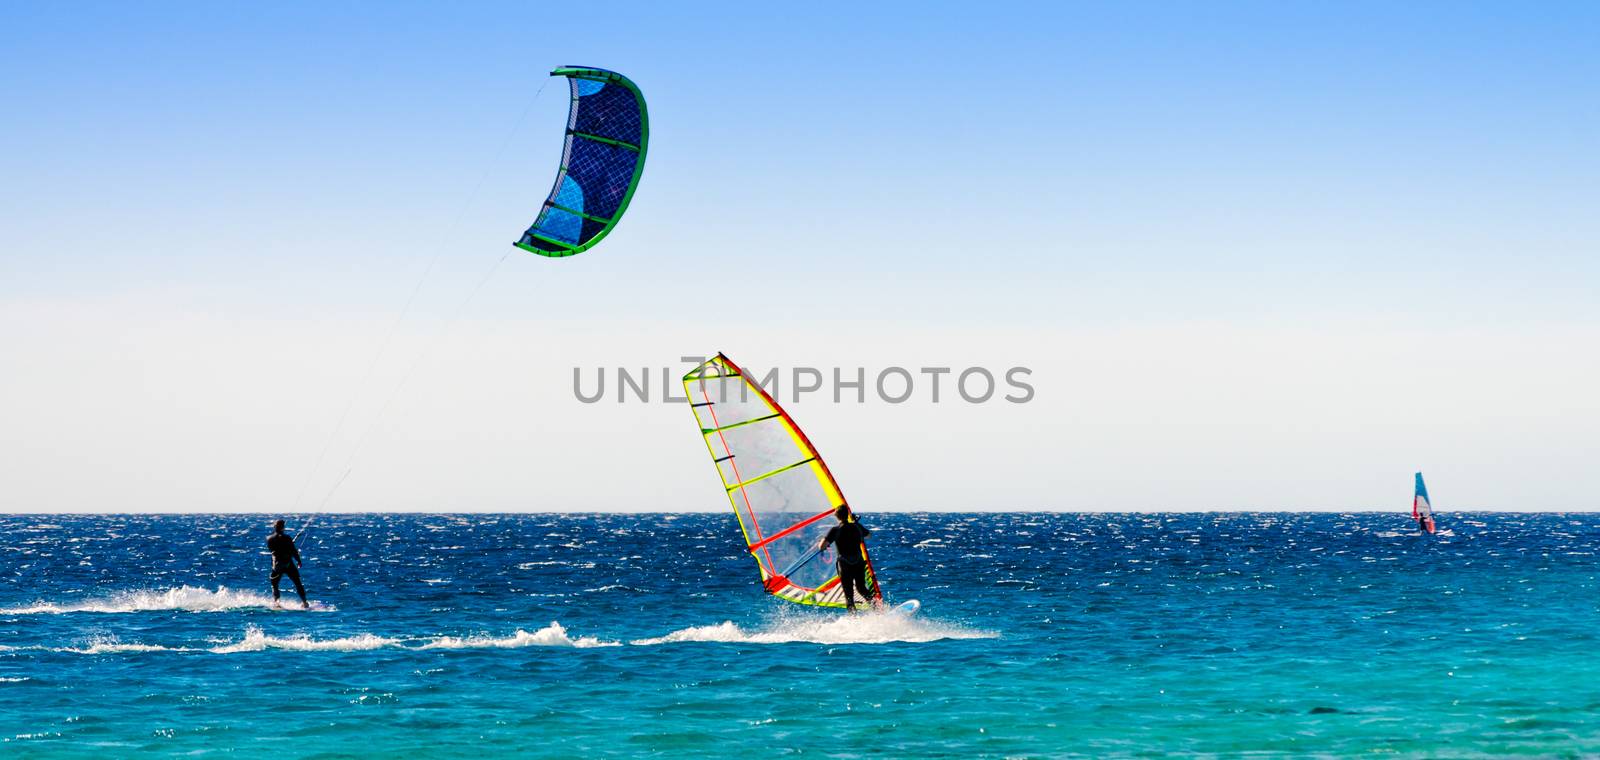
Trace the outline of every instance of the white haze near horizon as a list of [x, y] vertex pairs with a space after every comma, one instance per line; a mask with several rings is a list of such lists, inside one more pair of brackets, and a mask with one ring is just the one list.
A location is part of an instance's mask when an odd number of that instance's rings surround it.
[[[977, 511], [1408, 510], [1412, 471], [1425, 471], [1438, 509], [1583, 510], [1595, 508], [1600, 479], [1585, 463], [1596, 426], [1600, 358], [1572, 346], [1593, 345], [1600, 332], [1582, 327], [1395, 327], [1304, 320], [1275, 326], [1242, 319], [1031, 325], [838, 321], [728, 325], [687, 313], [681, 321], [484, 316], [531, 290], [550, 301], [557, 276], [530, 258], [497, 280], [462, 320], [425, 315], [407, 320], [365, 384], [360, 380], [396, 314], [312, 314], [150, 300], [0, 304], [0, 354], [11, 357], [0, 379], [0, 405], [8, 433], [0, 442], [0, 512], [619, 511], [716, 511], [727, 506], [688, 409], [660, 401], [662, 371], [682, 375], [681, 356], [721, 350], [759, 373], [772, 366], [866, 369], [868, 402], [834, 404], [826, 388], [793, 403], [786, 383], [780, 398], [824, 453], [851, 501], [862, 511]], [[945, 383], [940, 404], [931, 403], [923, 375], [910, 402], [889, 405], [873, 397], [871, 376], [891, 366], [1030, 368], [1031, 402], [967, 404]], [[616, 401], [617, 366], [651, 370], [650, 403]], [[589, 391], [598, 367], [609, 375], [606, 399], [584, 404], [573, 394], [573, 367], [582, 368]], [[333, 429], [353, 393], [356, 400], [337, 437]], [[305, 486], [323, 446], [329, 451]]]

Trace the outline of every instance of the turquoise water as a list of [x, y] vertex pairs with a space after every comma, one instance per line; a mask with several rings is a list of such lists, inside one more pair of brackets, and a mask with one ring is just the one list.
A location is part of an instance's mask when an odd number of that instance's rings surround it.
[[1190, 753], [1445, 756], [1600, 754], [1600, 657], [1596, 657], [1598, 516], [1549, 514], [1444, 514], [1439, 537], [1416, 536], [1405, 514], [1308, 515], [1259, 513], [1191, 515], [863, 515], [890, 600], [921, 599], [924, 611], [910, 618], [785, 609], [759, 592], [730, 515], [372, 515], [319, 517], [303, 540], [313, 611], [272, 611], [265, 581], [265, 519], [253, 516], [0, 516], [5, 561], [0, 582], [0, 753], [6, 757], [224, 755], [303, 757], [663, 756], [1024, 757]]

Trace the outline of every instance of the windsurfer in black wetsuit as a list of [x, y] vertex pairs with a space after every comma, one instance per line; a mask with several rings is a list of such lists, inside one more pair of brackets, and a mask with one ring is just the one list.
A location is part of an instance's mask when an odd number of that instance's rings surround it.
[[275, 605], [280, 597], [279, 585], [282, 577], [286, 575], [291, 579], [304, 607], [310, 609], [298, 570], [301, 563], [301, 558], [293, 538], [285, 532], [285, 522], [280, 519], [274, 523], [273, 532], [267, 540], [267, 545], [273, 556], [273, 563], [270, 578]]
[[836, 546], [838, 554], [837, 566], [848, 610], [855, 611], [855, 596], [858, 589], [864, 601], [878, 605], [866, 584], [866, 564], [863, 551], [863, 539], [870, 535], [870, 531], [852, 518], [851, 511], [847, 505], [840, 505], [834, 512], [839, 524], [830, 529], [819, 545], [819, 551], [826, 550], [829, 545]]

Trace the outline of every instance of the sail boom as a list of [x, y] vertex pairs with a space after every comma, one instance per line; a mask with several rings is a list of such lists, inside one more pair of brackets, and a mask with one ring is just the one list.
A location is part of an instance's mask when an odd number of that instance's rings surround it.
[[753, 552], [757, 551], [773, 541], [784, 537], [832, 514], [832, 511], [825, 511], [816, 515], [809, 519], [794, 525], [778, 533], [768, 537], [748, 547], [749, 551]]

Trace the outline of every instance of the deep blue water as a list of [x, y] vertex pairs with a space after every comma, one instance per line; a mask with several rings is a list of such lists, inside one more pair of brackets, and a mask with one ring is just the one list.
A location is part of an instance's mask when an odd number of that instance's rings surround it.
[[7, 757], [220, 754], [332, 757], [636, 756], [1025, 757], [1175, 753], [1472, 756], [1600, 754], [1600, 606], [1596, 597], [1600, 515], [1442, 514], [1443, 536], [1416, 536], [1405, 514], [1256, 514], [867, 514], [877, 566], [891, 601], [920, 598], [924, 611], [910, 618], [786, 609], [760, 592], [731, 515], [367, 515], [318, 517], [302, 541], [313, 612], [270, 610], [262, 516], [0, 516], [0, 753]]

